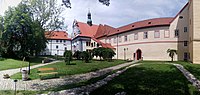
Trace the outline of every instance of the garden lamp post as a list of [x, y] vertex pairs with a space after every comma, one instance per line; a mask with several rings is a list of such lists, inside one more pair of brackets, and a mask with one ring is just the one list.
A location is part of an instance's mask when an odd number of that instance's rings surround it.
[[16, 95], [16, 86], [17, 80], [14, 80], [15, 87], [14, 85], [15, 88], [14, 95]]

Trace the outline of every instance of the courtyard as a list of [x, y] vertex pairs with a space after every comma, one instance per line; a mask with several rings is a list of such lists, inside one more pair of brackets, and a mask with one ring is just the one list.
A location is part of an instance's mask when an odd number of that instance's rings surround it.
[[[75, 91], [74, 93], [80, 93], [81, 89], [84, 89], [83, 93], [89, 93], [86, 91], [92, 91], [88, 94], [95, 95], [113, 95], [117, 94], [130, 95], [199, 95], [200, 93], [196, 87], [185, 77], [183, 73], [178, 70], [173, 64], [181, 65], [190, 72], [198, 79], [200, 75], [199, 70], [200, 66], [198, 65], [191, 64], [187, 62], [182, 61], [172, 62], [174, 63], [163, 61], [150, 61], [130, 62], [126, 62], [122, 60], [115, 60], [111, 62], [102, 61], [94, 60], [89, 63], [85, 63], [80, 60], [72, 61], [72, 65], [67, 65], [62, 62], [55, 62], [51, 64], [47, 63], [43, 66], [38, 67], [31, 69], [30, 80], [26, 81], [21, 81], [21, 73], [14, 73], [11, 77], [11, 79], [1, 79], [1, 82], [5, 82], [1, 85], [7, 86], [10, 85], [10, 87], [1, 88], [0, 94], [5, 95], [14, 94], [13, 83], [13, 79], [17, 79], [19, 84], [17, 86], [17, 95], [33, 95], [37, 94], [52, 93], [57, 93], [65, 91]], [[58, 77], [47, 76], [46, 78], [41, 80], [38, 76], [37, 69], [39, 68], [43, 68], [46, 67], [53, 67], [58, 68]], [[109, 76], [111, 76], [119, 71], [123, 71], [116, 76], [111, 79], [104, 84], [95, 84], [100, 83], [99, 81], [104, 80]], [[74, 89], [80, 89], [80, 91], [72, 90]], [[23, 84], [26, 84], [26, 87], [23, 87]], [[137, 66], [130, 66], [135, 64]], [[192, 67], [194, 69], [188, 69]], [[6, 82], [12, 82], [7, 84]], [[94, 86], [96, 85], [102, 85], [100, 86]], [[6, 70], [1, 70], [4, 71]]]

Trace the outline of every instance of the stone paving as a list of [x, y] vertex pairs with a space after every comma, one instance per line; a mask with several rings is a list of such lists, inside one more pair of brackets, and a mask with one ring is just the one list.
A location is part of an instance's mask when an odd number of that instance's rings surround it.
[[[20, 72], [20, 68], [16, 68], [18, 69], [12, 69], [0, 71], [0, 86], [1, 84], [0, 90], [13, 90], [14, 88], [14, 82], [13, 81], [15, 80], [9, 79], [5, 79], [3, 78], [4, 74], [7, 74], [11, 76], [12, 75], [16, 73]], [[18, 86], [22, 89], [19, 90], [25, 90], [26, 89], [26, 85], [28, 85], [28, 82], [19, 81], [17, 84], [17, 86]], [[53, 61], [53, 62], [42, 64], [35, 65], [30, 67], [32, 69], [43, 66], [56, 63], [61, 61]], [[22, 70], [27, 70], [28, 67], [23, 67]], [[21, 85], [18, 85], [19, 83]], [[23, 84], [23, 88], [22, 86]]]
[[[126, 63], [111, 67], [100, 70], [95, 72], [91, 72], [83, 74], [74, 75], [70, 76], [67, 76], [64, 78], [51, 79], [45, 80], [35, 80], [25, 81], [19, 80], [17, 83], [17, 90], [44, 90], [50, 88], [59, 86], [64, 85], [75, 83], [76, 83], [80, 82], [84, 80], [89, 80], [89, 79], [101, 76], [114, 70], [118, 70], [119, 69], [130, 65], [134, 63], [132, 62], [128, 62], [130, 63]], [[13, 80], [9, 79], [5, 79], [1, 78], [0, 81], [0, 85], [2, 86], [0, 89], [1, 90], [14, 90], [14, 84]], [[19, 69], [14, 69], [10, 70], [2, 71], [0, 72], [2, 75], [0, 76], [3, 77], [2, 74], [7, 74], [11, 75], [16, 73], [19, 72]], [[38, 67], [40, 66], [36, 66], [34, 68]], [[43, 66], [43, 64], [39, 65], [42, 66]], [[54, 64], [53, 63], [49, 63], [52, 64]], [[55, 63], [57, 62], [53, 62]], [[33, 70], [33, 67], [32, 68]]]

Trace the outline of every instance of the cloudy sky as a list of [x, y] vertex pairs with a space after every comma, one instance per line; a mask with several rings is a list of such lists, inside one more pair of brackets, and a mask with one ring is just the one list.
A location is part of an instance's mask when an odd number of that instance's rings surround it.
[[[65, 10], [62, 14], [62, 15], [65, 19], [65, 24], [68, 25], [68, 29], [70, 33], [72, 31], [71, 26], [74, 19], [78, 20], [76, 21], [87, 22], [87, 16], [88, 10], [90, 10], [92, 14], [92, 19], [94, 24], [106, 24], [114, 27], [118, 27], [132, 23], [136, 21], [138, 21], [152, 18], [167, 17], [171, 17], [175, 16], [188, 1], [189, 0], [110, 0], [111, 2], [110, 6], [108, 7], [98, 2], [98, 0], [71, 0], [72, 5], [72, 9], [65, 8]], [[3, 15], [4, 10], [7, 10], [8, 6], [15, 6], [22, 0], [0, 0], [0, 15]], [[62, 0], [57, 0], [59, 1], [58, 3], [60, 4]]]

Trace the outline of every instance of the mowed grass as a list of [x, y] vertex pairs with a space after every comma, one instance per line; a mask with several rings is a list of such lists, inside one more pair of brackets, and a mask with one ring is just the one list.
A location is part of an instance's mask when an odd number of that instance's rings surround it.
[[175, 63], [183, 65], [185, 68], [186, 69], [190, 72], [197, 78], [200, 80], [200, 64], [193, 64], [188, 62], [180, 61], [176, 61], [178, 62], [173, 62]]
[[[155, 62], [142, 62], [143, 64], [129, 69], [125, 72], [123, 73], [119, 76], [115, 78], [106, 85], [101, 87], [89, 94], [92, 95], [114, 95], [117, 93], [122, 92], [126, 92], [126, 95], [200, 95], [199, 93], [194, 86], [191, 85], [183, 75], [175, 66], [166, 64], [154, 64]], [[157, 62], [155, 63], [166, 63], [164, 62]]]
[[[2, 70], [6, 70], [11, 69], [24, 67], [28, 66], [28, 62], [25, 61], [25, 62], [19, 60], [11, 59], [4, 59], [4, 58], [0, 60], [0, 72]], [[30, 65], [33, 65], [40, 64], [43, 59], [44, 58], [31, 58], [30, 61]]]
[[[35, 95], [39, 93], [40, 92], [34, 91], [18, 91], [17, 90], [16, 95]], [[11, 90], [0, 90], [0, 95], [15, 95], [15, 91]]]
[[[118, 65], [126, 62], [122, 60], [113, 60], [112, 62], [102, 61], [96, 61], [94, 60], [90, 63], [86, 63], [83, 61], [78, 60], [76, 61], [72, 61], [71, 64], [73, 65], [66, 65], [66, 63], [62, 62], [60, 62], [53, 64], [48, 65], [40, 67], [39, 68], [56, 68], [58, 73], [57, 77], [65, 76], [70, 75], [86, 73], [88, 72], [95, 71], [108, 67], [109, 67], [113, 66]], [[40, 78], [38, 74], [38, 68], [37, 68], [31, 70], [30, 79], [38, 79]], [[19, 73], [12, 75], [11, 78], [14, 79], [21, 79], [21, 73]], [[46, 77], [54, 77], [54, 75], [49, 75]]]

